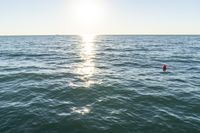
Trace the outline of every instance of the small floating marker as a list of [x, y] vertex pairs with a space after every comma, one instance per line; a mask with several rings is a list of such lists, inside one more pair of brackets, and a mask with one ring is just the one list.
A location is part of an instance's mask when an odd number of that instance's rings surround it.
[[166, 73], [167, 67], [166, 63], [165, 65], [164, 63], [162, 67], [164, 73], [165, 71]]

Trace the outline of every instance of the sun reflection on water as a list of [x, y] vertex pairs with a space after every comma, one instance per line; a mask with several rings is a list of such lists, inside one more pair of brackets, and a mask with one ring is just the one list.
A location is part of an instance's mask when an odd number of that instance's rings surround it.
[[94, 61], [95, 53], [94, 44], [94, 40], [95, 36], [93, 35], [82, 35], [81, 37], [82, 39], [80, 49], [80, 56], [83, 61], [83, 62], [80, 63], [76, 71], [79, 75], [81, 75], [80, 79], [83, 81], [85, 86], [88, 87], [95, 82], [90, 78], [94, 75], [95, 69], [95, 65]]
[[91, 109], [88, 107], [72, 107], [71, 109], [73, 113], [77, 113], [82, 115], [86, 115], [86, 114], [90, 113]]

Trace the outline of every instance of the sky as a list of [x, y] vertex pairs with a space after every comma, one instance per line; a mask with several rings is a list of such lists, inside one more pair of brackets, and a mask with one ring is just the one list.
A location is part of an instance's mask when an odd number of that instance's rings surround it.
[[63, 34], [67, 35], [82, 34], [200, 34], [200, 0], [0, 0], [0, 35], [46, 35]]

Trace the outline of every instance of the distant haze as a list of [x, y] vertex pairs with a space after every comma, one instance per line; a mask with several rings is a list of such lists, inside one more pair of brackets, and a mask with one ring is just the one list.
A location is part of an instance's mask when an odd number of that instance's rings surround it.
[[200, 34], [200, 0], [0, 0], [0, 35], [38, 35], [61, 34]]

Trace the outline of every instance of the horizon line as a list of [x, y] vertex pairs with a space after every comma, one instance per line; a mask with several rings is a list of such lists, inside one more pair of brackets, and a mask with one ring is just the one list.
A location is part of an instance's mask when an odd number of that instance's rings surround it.
[[175, 33], [170, 34], [166, 33], [168, 34], [161, 34], [163, 33], [159, 34], [128, 34], [130, 33], [126, 34], [122, 33], [123, 34], [0, 34], [0, 36], [74, 36], [89, 35], [104, 36], [104, 35], [111, 36], [124, 36], [122, 35], [126, 36], [130, 35], [131, 36], [143, 36], [141, 35], [146, 36], [200, 36], [200, 32], [199, 34], [173, 34]]

